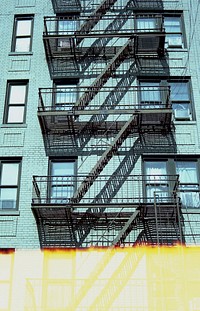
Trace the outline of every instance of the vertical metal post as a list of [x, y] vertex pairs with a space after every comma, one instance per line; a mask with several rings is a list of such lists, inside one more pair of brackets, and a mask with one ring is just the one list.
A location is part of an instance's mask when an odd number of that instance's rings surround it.
[[178, 189], [175, 193], [175, 201], [177, 212], [178, 219], [178, 223], [180, 234], [180, 242], [182, 246], [183, 242], [182, 229], [180, 215], [179, 204]]
[[156, 192], [154, 192], [154, 205], [155, 215], [156, 227], [156, 231], [157, 241], [158, 247], [160, 245], [159, 240], [159, 232], [158, 223], [157, 212], [156, 197]]

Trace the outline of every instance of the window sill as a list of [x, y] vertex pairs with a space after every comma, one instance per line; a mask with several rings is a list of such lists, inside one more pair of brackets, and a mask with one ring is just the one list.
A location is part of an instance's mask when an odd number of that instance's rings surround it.
[[167, 50], [166, 48], [167, 52], [188, 52], [188, 49], [184, 48], [167, 48]]
[[33, 55], [33, 52], [11, 52], [7, 55], [12, 56], [29, 56]]
[[185, 214], [189, 213], [188, 212], [188, 210], [190, 214], [200, 214], [200, 210], [197, 206], [197, 208], [193, 208], [191, 207], [185, 208], [183, 206], [182, 210], [182, 213]]
[[182, 124], [191, 125], [196, 125], [196, 121], [184, 120], [180, 121], [176, 120], [174, 120], [174, 124], [177, 125], [184, 125]]
[[1, 128], [18, 128], [16, 129], [21, 128], [27, 128], [27, 124], [3, 124], [2, 123]]
[[20, 216], [20, 212], [16, 210], [11, 211], [13, 210], [0, 210], [0, 216]]

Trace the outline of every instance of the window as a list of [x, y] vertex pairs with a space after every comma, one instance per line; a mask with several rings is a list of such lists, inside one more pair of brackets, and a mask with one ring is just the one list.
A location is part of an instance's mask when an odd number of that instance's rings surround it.
[[164, 27], [166, 35], [165, 38], [165, 48], [182, 48], [184, 47], [183, 40], [183, 33], [182, 28], [183, 28], [181, 16], [166, 16], [162, 17], [161, 15], [157, 15], [153, 16], [149, 15], [139, 15], [137, 16], [136, 17], [136, 28], [137, 30], [142, 32], [149, 31], [153, 32], [154, 31], [160, 31], [164, 28], [162, 26], [164, 21]]
[[179, 16], [165, 16], [164, 19], [164, 26], [166, 34], [165, 45], [166, 48], [183, 48], [183, 39], [182, 32], [181, 17]]
[[152, 108], [157, 108], [161, 107], [162, 102], [161, 99], [160, 86], [159, 82], [150, 82], [152, 83], [146, 82], [140, 82], [140, 103], [141, 107], [145, 109]]
[[72, 34], [76, 31], [78, 26], [78, 22], [77, 18], [73, 16], [74, 17], [69, 17], [59, 18], [58, 23], [58, 31], [60, 35], [67, 34]]
[[[59, 17], [58, 20], [57, 29], [59, 36], [74, 34], [74, 33], [78, 28], [78, 21], [77, 16], [68, 16], [64, 17]], [[61, 51], [66, 48], [69, 48], [71, 44], [71, 38], [63, 37], [65, 38], [59, 38], [58, 41], [58, 52], [59, 50]]]
[[4, 123], [10, 124], [15, 123], [24, 123], [25, 119], [25, 109], [27, 98], [27, 96], [28, 82], [18, 82], [12, 81], [14, 82], [8, 82], [7, 89], [6, 97], [6, 101], [4, 117]]
[[72, 108], [76, 102], [77, 100], [78, 95], [77, 84], [74, 84], [63, 83], [59, 84], [55, 84], [55, 97], [54, 102], [56, 110], [68, 110]]
[[161, 26], [160, 19], [155, 17], [150, 17], [143, 15], [145, 16], [138, 16], [136, 19], [136, 26], [137, 30], [142, 32], [145, 31], [157, 31], [161, 30]]
[[145, 184], [145, 190], [148, 202], [153, 202], [154, 195], [162, 198], [166, 197], [172, 193], [175, 185], [176, 175], [179, 175], [179, 194], [183, 208], [200, 208], [200, 186], [199, 182], [200, 164], [200, 158], [195, 160], [186, 160], [170, 158], [162, 161], [162, 159], [154, 160], [149, 159], [144, 161]]
[[179, 176], [180, 184], [180, 195], [183, 206], [184, 207], [192, 208], [199, 207], [200, 207], [199, 186], [198, 178], [197, 174], [198, 170], [197, 162], [195, 161], [177, 161], [176, 164], [176, 172]]
[[174, 116], [176, 120], [189, 120], [192, 118], [191, 107], [190, 101], [189, 90], [188, 82], [181, 81], [183, 82], [169, 82], [170, 88], [170, 93], [171, 91], [170, 97], [172, 105], [174, 112]]
[[19, 188], [19, 177], [20, 161], [2, 161], [4, 160], [0, 161], [0, 210], [9, 209], [16, 209], [17, 207], [18, 196]]
[[62, 204], [66, 204], [73, 194], [75, 189], [75, 165], [76, 163], [74, 159], [70, 160], [51, 160], [50, 164], [50, 168], [51, 182], [49, 191], [51, 203]]
[[27, 52], [31, 51], [32, 40], [33, 24], [33, 16], [18, 16], [20, 17], [15, 17], [14, 26], [13, 36], [12, 47], [12, 51], [17, 52]]
[[154, 195], [161, 197], [167, 197], [168, 195], [169, 189], [169, 185], [166, 177], [167, 173], [166, 162], [164, 161], [148, 161], [146, 162], [145, 163], [145, 173], [146, 177], [145, 182], [146, 194], [148, 202], [153, 202], [154, 200]]
[[140, 89], [140, 103], [143, 108], [155, 108], [166, 107], [171, 102], [174, 113], [174, 120], [192, 120], [191, 94], [190, 89], [190, 82], [185, 80], [181, 81], [165, 80], [156, 81], [139, 81]]

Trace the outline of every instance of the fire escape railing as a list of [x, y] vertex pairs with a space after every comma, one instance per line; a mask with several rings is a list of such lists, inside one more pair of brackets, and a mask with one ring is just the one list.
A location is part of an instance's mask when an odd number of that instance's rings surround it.
[[[79, 39], [105, 37], [105, 36], [112, 37], [122, 37], [127, 38], [137, 36], [147, 36], [145, 37], [154, 36], [158, 36], [165, 35], [165, 31], [163, 25], [163, 19], [162, 15], [145, 15], [147, 19], [152, 17], [152, 16], [158, 20], [158, 23], [156, 25], [140, 28], [136, 26], [137, 19], [137, 15], [131, 14], [133, 15], [129, 15], [126, 21], [120, 29], [116, 28], [113, 26], [112, 30], [110, 29], [109, 33], [105, 33], [105, 26], [111, 24], [113, 20], [113, 15], [107, 15], [102, 17], [94, 27], [91, 27], [90, 31], [86, 32], [82, 30], [82, 27], [86, 22], [90, 24], [94, 22], [94, 18], [92, 16], [91, 21], [87, 17], [69, 16], [70, 17], [62, 16], [48, 16], [44, 17], [44, 26], [43, 39], [66, 39], [66, 49], [67, 47], [67, 38], [73, 38], [78, 46], [79, 42], [80, 44]], [[59, 29], [59, 23], [64, 24], [68, 22], [73, 22], [74, 26], [70, 28], [63, 29]], [[124, 16], [119, 15], [118, 20], [119, 24], [121, 21], [121, 19], [124, 20]], [[55, 47], [59, 46], [58, 41]]]
[[[88, 175], [69, 176], [33, 176], [33, 191], [32, 206], [52, 206], [61, 205], [65, 207], [79, 206], [85, 206], [86, 208], [90, 205], [102, 205], [106, 204], [107, 208], [114, 205], [119, 205], [123, 206], [144, 203], [153, 203], [154, 201], [153, 189], [159, 186], [165, 185], [167, 192], [160, 193], [159, 200], [163, 203], [174, 203], [174, 193], [178, 188], [178, 177], [175, 175], [154, 176], [150, 175], [139, 175], [117, 176], [118, 178], [124, 180], [122, 187], [116, 191], [115, 195], [113, 195], [114, 188], [108, 186], [108, 197], [102, 197], [97, 199], [98, 194], [101, 190], [109, 181], [110, 175], [100, 175], [93, 183], [85, 194], [78, 203], [74, 202], [73, 197], [76, 190], [82, 183]], [[112, 192], [112, 197], [110, 199], [108, 204], [109, 191]], [[147, 186], [151, 186], [151, 191], [147, 190]]]
[[[165, 32], [163, 26], [163, 20], [162, 15], [153, 15], [157, 23], [151, 27], [136, 27], [137, 19], [131, 12], [117, 16], [113, 23], [113, 15], [102, 16], [100, 20], [98, 16], [95, 25], [94, 22], [95, 18], [91, 16], [91, 19], [77, 16], [71, 17], [44, 17], [44, 28], [43, 39], [50, 72], [52, 76], [61, 76], [65, 73], [70, 76], [84, 74], [84, 69], [91, 61], [91, 59], [96, 60], [103, 57], [107, 60], [114, 59], [110, 62], [115, 62], [115, 56], [120, 53], [121, 62], [131, 57], [137, 57], [140, 55], [158, 55], [163, 56], [164, 52]], [[68, 28], [64, 25], [68, 22], [73, 25]], [[89, 30], [84, 29], [87, 23]], [[152, 15], [146, 17], [152, 18]], [[112, 43], [115, 38], [115, 44]], [[98, 40], [98, 46], [95, 45]], [[107, 42], [105, 45], [105, 37]]]
[[[76, 130], [85, 129], [92, 126], [92, 123], [95, 123], [97, 127], [101, 125], [101, 120], [108, 120], [111, 115], [116, 116], [118, 121], [125, 122], [133, 114], [137, 115], [148, 114], [150, 119], [154, 122], [154, 115], [163, 114], [172, 114], [172, 108], [170, 100], [170, 88], [166, 86], [155, 87], [150, 85], [148, 86], [126, 86], [119, 88], [118, 87], [114, 99], [112, 95], [112, 100], [109, 99], [111, 93], [115, 92], [115, 87], [103, 87], [98, 91], [98, 87], [77, 87], [53, 88], [39, 89], [39, 98], [38, 115], [43, 132], [50, 131], [54, 129], [65, 129], [72, 124], [66, 121], [70, 119], [77, 125]], [[91, 123], [92, 119], [92, 116], [96, 116], [95, 121]], [[162, 119], [161, 117], [158, 124], [160, 124]], [[118, 98], [118, 94], [120, 94], [120, 98]]]
[[[157, 243], [170, 245], [179, 242], [184, 242], [184, 236], [182, 230], [183, 222], [180, 201], [177, 197], [178, 185], [178, 176], [172, 175], [155, 176], [149, 175], [139, 175], [117, 176], [117, 179], [120, 179], [121, 187], [110, 181], [110, 176], [104, 175], [100, 175], [89, 187], [82, 198], [77, 202], [74, 201], [74, 193], [78, 187], [82, 184], [85, 179], [84, 175], [77, 176], [33, 176], [33, 191], [32, 208], [37, 221], [41, 244], [42, 247], [76, 247], [101, 246], [107, 246], [111, 247], [116, 245], [153, 244]], [[106, 184], [107, 192], [100, 196], [101, 190]], [[157, 189], [166, 189], [158, 193]]]

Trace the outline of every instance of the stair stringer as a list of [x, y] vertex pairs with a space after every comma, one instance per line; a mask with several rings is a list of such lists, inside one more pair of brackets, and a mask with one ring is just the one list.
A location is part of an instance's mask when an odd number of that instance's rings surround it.
[[[82, 34], [88, 34], [94, 27], [99, 21], [102, 17], [104, 15], [105, 15], [108, 10], [114, 5], [117, 0], [103, 0], [96, 8], [83, 24], [80, 26], [79, 30], [75, 32], [75, 35]], [[79, 44], [82, 42], [83, 38], [78, 38], [77, 40], [77, 44]]]
[[[126, 22], [129, 17], [133, 12], [133, 9], [132, 0], [129, 0], [129, 1], [119, 14], [115, 17], [114, 16], [114, 20], [105, 28], [105, 33], [109, 33], [113, 31], [113, 28], [116, 32], [116, 30], [120, 30], [121, 28]], [[91, 50], [92, 52], [95, 48], [95, 56], [98, 56], [103, 49], [112, 39], [112, 37], [108, 37], [104, 36], [106, 37], [99, 38], [90, 46], [85, 54], [81, 57], [80, 61], [83, 62], [84, 62], [84, 59], [87, 59]], [[85, 67], [84, 64], [82, 66], [83, 70], [86, 70], [89, 66], [91, 63], [92, 62], [85, 61]]]
[[102, 72], [94, 81], [88, 88], [88, 89], [79, 99], [74, 106], [75, 111], [76, 110], [83, 109], [88, 106], [90, 102], [95, 96], [99, 91], [112, 75], [113, 73], [121, 64], [126, 58], [134, 47], [134, 39], [129, 39], [121, 48], [117, 53], [111, 60], [109, 64], [106, 66]]
[[[138, 138], [115, 171], [93, 201], [92, 203], [105, 203], [109, 203], [121, 187], [126, 180], [126, 176], [130, 174], [143, 151], [143, 149], [141, 146], [141, 140], [142, 139]], [[98, 218], [91, 216], [94, 212], [99, 214], [100, 218], [106, 208], [102, 206], [103, 207], [96, 207], [87, 209], [84, 216], [82, 217], [81, 221], [78, 225], [77, 229], [79, 232], [79, 240], [78, 244], [81, 246], [85, 239], [89, 234], [93, 226], [98, 222]], [[80, 233], [79, 228], [82, 222], [87, 222], [88, 224], [86, 229]], [[109, 186], [111, 190], [109, 197], [107, 197], [107, 189]], [[124, 178], [119, 181], [119, 178], [117, 181], [117, 176], [123, 176]]]
[[87, 192], [89, 188], [97, 178], [104, 168], [108, 163], [112, 157], [117, 151], [122, 144], [131, 132], [133, 127], [137, 126], [137, 115], [132, 115], [128, 121], [127, 121], [118, 134], [111, 144], [103, 154], [97, 163], [85, 179], [78, 188], [75, 193], [71, 199], [72, 203], [76, 203], [80, 202], [80, 201]]
[[[105, 100], [99, 108], [99, 110], [107, 109], [109, 108], [110, 109], [116, 107], [118, 103], [122, 100], [126, 93], [128, 89], [127, 86], [131, 85], [134, 81], [136, 79], [137, 71], [135, 67], [135, 62], [134, 62], [124, 76], [117, 84], [115, 87], [115, 89], [110, 92]], [[99, 126], [108, 118], [108, 114], [103, 114], [96, 116], [92, 116], [83, 129], [80, 134], [80, 145], [82, 148], [89, 142], [91, 134], [90, 133], [87, 129], [87, 125], [91, 124], [92, 122], [96, 122]], [[116, 97], [117, 95], [117, 99], [116, 101]]]

